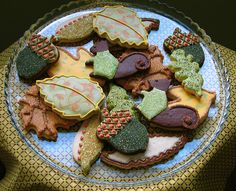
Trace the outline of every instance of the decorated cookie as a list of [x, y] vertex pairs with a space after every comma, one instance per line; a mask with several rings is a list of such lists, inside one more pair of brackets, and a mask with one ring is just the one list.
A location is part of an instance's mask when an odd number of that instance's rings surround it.
[[109, 45], [107, 40], [105, 39], [97, 39], [94, 43], [92, 47], [90, 48], [90, 52], [94, 54], [95, 55], [98, 53], [96, 52], [101, 52], [109, 50]]
[[193, 61], [198, 63], [200, 67], [203, 65], [205, 57], [204, 54], [203, 50], [200, 44], [199, 37], [196, 35], [192, 33], [187, 33], [189, 34], [184, 33], [183, 34], [179, 28], [176, 28], [172, 36], [169, 36], [164, 42], [164, 47], [167, 52], [170, 53], [177, 49], [181, 49], [185, 51], [186, 56], [188, 55], [192, 55], [193, 57]]
[[163, 91], [159, 90], [155, 88], [149, 92], [145, 91], [140, 92], [144, 95], [144, 97], [141, 103], [137, 107], [142, 114], [149, 120], [150, 120], [157, 115], [166, 109], [167, 105], [167, 100], [166, 93]]
[[32, 80], [37, 78], [47, 70], [51, 63], [56, 62], [59, 56], [59, 53], [56, 47], [51, 43], [49, 41], [47, 38], [40, 35], [34, 34], [30, 39], [27, 46], [20, 52], [16, 60], [16, 63], [18, 74], [21, 78], [27, 79], [31, 79]]
[[168, 68], [173, 72], [175, 73], [175, 78], [180, 82], [182, 82], [182, 84], [186, 91], [187, 91], [199, 97], [202, 95], [202, 91], [203, 81], [204, 83], [202, 76], [198, 73], [199, 69], [198, 63], [194, 62], [192, 62], [192, 56], [190, 55], [189, 54], [186, 58], [184, 51], [180, 49], [173, 51], [172, 55], [171, 53], [171, 58], [173, 61], [168, 64]]
[[110, 84], [110, 90], [106, 100], [108, 109], [110, 110], [117, 106], [118, 103], [122, 100], [128, 100], [129, 98], [128, 94], [127, 94], [126, 90], [116, 85], [112, 84]]
[[155, 88], [166, 92], [168, 90], [171, 83], [171, 79], [160, 79], [158, 80], [148, 80], [149, 83], [151, 87], [150, 88], [150, 89]]
[[89, 78], [93, 81], [97, 81], [102, 87], [105, 83], [105, 80], [101, 78], [97, 77], [90, 77], [90, 73], [93, 72], [93, 68], [94, 67], [85, 65], [85, 63], [87, 60], [92, 58], [92, 55], [85, 49], [81, 47], [80, 46], [77, 50], [77, 55], [76, 57], [71, 54], [66, 50], [62, 48], [58, 47], [58, 49], [60, 53], [60, 57], [57, 62], [51, 65], [47, 72], [49, 76], [54, 77], [52, 76], [61, 75], [76, 76], [82, 78]]
[[114, 77], [115, 79], [122, 78], [133, 75], [134, 74], [141, 71], [144, 71], [150, 68], [150, 62], [148, 57], [146, 54], [139, 52], [134, 52], [129, 54], [121, 60], [120, 61], [118, 68]]
[[160, 21], [159, 19], [147, 18], [141, 18], [142, 22], [145, 27], [145, 28], [148, 33], [152, 30], [158, 30], [160, 25]]
[[110, 85], [110, 90], [106, 100], [108, 109], [112, 112], [114, 111], [115, 112], [123, 110], [127, 110], [131, 112], [132, 115], [138, 118], [138, 113], [134, 108], [136, 104], [135, 103], [133, 100], [131, 100], [126, 92], [126, 90], [120, 87], [113, 84]]
[[103, 10], [94, 14], [93, 27], [95, 32], [101, 37], [105, 38], [109, 41], [114, 44], [118, 44], [123, 47], [140, 49], [141, 48], [147, 48], [148, 44], [148, 34], [140, 18], [138, 18], [136, 13], [130, 9], [122, 6], [105, 6]]
[[32, 86], [26, 93], [24, 97], [19, 102], [19, 103], [22, 107], [20, 114], [23, 121], [23, 127], [27, 132], [31, 130], [32, 128], [37, 134], [38, 138], [44, 138], [50, 140], [56, 140], [58, 132], [57, 133], [57, 128], [60, 127], [64, 129], [67, 129], [72, 126], [78, 121], [74, 120], [70, 120], [61, 118], [61, 117], [52, 111], [50, 107], [46, 106], [46, 105], [41, 97], [40, 98], [39, 90], [36, 86]]
[[138, 120], [132, 117], [131, 113], [127, 110], [109, 113], [108, 109], [103, 109], [102, 113], [103, 117], [103, 120], [97, 130], [97, 135], [99, 139], [105, 140], [109, 142], [115, 149], [123, 153], [130, 154], [140, 152], [145, 150], [147, 146], [148, 140], [147, 132], [146, 127], [141, 124]]
[[88, 14], [78, 17], [77, 17], [65, 23], [63, 23], [63, 26], [59, 27], [57, 30], [56, 35], [52, 38], [53, 42], [58, 44], [71, 43], [77, 43], [83, 40], [84, 40], [93, 34], [93, 14]]
[[186, 106], [193, 108], [198, 112], [200, 120], [199, 123], [200, 124], [207, 118], [209, 109], [211, 105], [211, 104], [215, 102], [216, 96], [215, 92], [212, 92], [202, 89], [202, 95], [200, 98], [193, 95], [189, 93], [181, 86], [175, 86], [171, 88], [170, 88], [167, 93], [168, 98], [172, 99], [174, 101], [171, 101], [168, 105], [168, 107], [179, 106], [177, 105]]
[[90, 59], [86, 62], [86, 64], [93, 63], [94, 69], [93, 73], [95, 76], [99, 76], [104, 77], [110, 80], [114, 77], [118, 67], [119, 63], [117, 59], [107, 50], [108, 51], [98, 52], [97, 52], [96, 56]]
[[76, 162], [81, 165], [81, 168], [84, 175], [87, 175], [92, 165], [96, 160], [99, 156], [103, 147], [103, 143], [97, 138], [96, 133], [97, 127], [99, 126], [100, 122], [100, 117], [99, 115], [95, 115], [91, 117], [91, 118], [84, 121], [83, 122], [78, 132], [75, 137], [73, 145], [73, 157]]
[[[157, 46], [155, 46], [151, 45], [147, 50], [141, 51], [144, 53], [150, 56], [150, 65], [151, 63], [149, 70], [141, 72], [139, 72], [135, 74], [125, 78], [117, 79], [116, 82], [118, 84], [128, 91], [132, 91], [132, 96], [137, 96], [143, 90], [147, 90], [148, 92], [151, 88], [151, 87], [148, 82], [149, 80], [170, 79], [172, 78], [172, 72], [167, 68], [163, 65], [163, 60], [164, 58]], [[118, 59], [121, 60], [133, 51], [133, 50], [129, 49]]]
[[194, 44], [198, 44], [199, 42], [199, 37], [196, 35], [192, 33], [182, 33], [180, 29], [178, 28], [176, 28], [173, 33], [173, 35], [168, 37], [168, 38], [164, 40], [164, 47], [167, 52], [170, 53], [176, 49], [178, 49], [182, 47], [185, 47], [190, 46]]
[[101, 105], [103, 100], [105, 96], [101, 87], [97, 83], [84, 78], [80, 78], [73, 76], [55, 76], [51, 78], [47, 78], [43, 80], [39, 80], [35, 83], [40, 89], [40, 93], [43, 98], [48, 105], [52, 107], [52, 110], [59, 114], [61, 117], [65, 118], [81, 120], [87, 119], [100, 110], [99, 106]]
[[132, 155], [128, 155], [121, 153], [117, 151], [103, 151], [101, 155], [101, 159], [103, 162], [116, 167], [123, 169], [128, 169], [145, 167], [162, 161], [168, 159], [177, 153], [178, 153], [181, 148], [187, 143], [188, 139], [185, 135], [162, 134], [161, 134], [152, 134], [154, 135], [149, 135], [149, 139], [147, 148], [145, 152]]
[[151, 120], [151, 126], [163, 128], [164, 129], [176, 131], [190, 129], [194, 129], [198, 127], [200, 118], [198, 113], [195, 109], [188, 106], [187, 106], [175, 105], [177, 106], [169, 107], [164, 111], [160, 113], [155, 117]]

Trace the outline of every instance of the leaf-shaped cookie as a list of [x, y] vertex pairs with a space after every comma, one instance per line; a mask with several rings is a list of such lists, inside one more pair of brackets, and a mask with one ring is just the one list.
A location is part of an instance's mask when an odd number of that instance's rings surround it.
[[81, 41], [85, 39], [93, 34], [93, 14], [88, 14], [78, 17], [77, 17], [63, 24], [63, 26], [58, 29], [55, 36], [52, 38], [55, 43], [76, 43]]
[[44, 99], [46, 103], [52, 107], [52, 109], [62, 117], [72, 119], [83, 120], [88, 118], [95, 113], [99, 111], [99, 107], [103, 100], [105, 96], [101, 87], [97, 83], [84, 78], [80, 78], [73, 76], [55, 76], [51, 78], [47, 78], [43, 80], [39, 80], [35, 83], [40, 89], [40, 94]]
[[179, 151], [187, 142], [188, 138], [184, 135], [178, 135], [168, 134], [160, 133], [162, 134], [157, 134], [149, 135], [149, 139], [147, 148], [145, 152], [132, 155], [129, 155], [121, 153], [117, 151], [103, 151], [101, 155], [101, 160], [106, 163], [110, 165], [112, 165], [122, 169], [127, 169], [144, 167], [150, 165], [157, 163], [169, 158], [175, 154], [179, 152]]
[[87, 49], [81, 47], [77, 48], [77, 54], [78, 55], [74, 56], [69, 52], [65, 49], [58, 47], [59, 53], [60, 51], [60, 56], [57, 62], [51, 65], [47, 72], [50, 77], [57, 75], [61, 75], [76, 76], [82, 78], [89, 78], [93, 81], [97, 81], [102, 87], [105, 83], [105, 80], [101, 78], [95, 77], [90, 77], [90, 75], [93, 71], [93, 67], [89, 65], [84, 65], [87, 60], [92, 58], [92, 54], [86, 50]]
[[73, 157], [76, 162], [81, 165], [81, 167], [83, 174], [87, 175], [89, 172], [91, 166], [96, 160], [99, 156], [103, 147], [103, 143], [97, 138], [96, 133], [97, 128], [100, 123], [100, 116], [98, 115], [94, 115], [89, 119], [84, 121], [81, 126], [74, 140], [73, 147]]
[[99, 12], [95, 13], [95, 17], [93, 21], [93, 27], [95, 32], [100, 36], [107, 39], [108, 40], [112, 43], [114, 44], [118, 44], [123, 47], [132, 48], [147, 48], [148, 44], [148, 38], [147, 40], [148, 35], [146, 30], [141, 20], [134, 11], [122, 6], [105, 6], [105, 8]]

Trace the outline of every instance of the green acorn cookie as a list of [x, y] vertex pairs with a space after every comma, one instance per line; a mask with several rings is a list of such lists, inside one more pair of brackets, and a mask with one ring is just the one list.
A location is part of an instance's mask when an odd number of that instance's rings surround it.
[[108, 51], [98, 52], [97, 52], [96, 56], [86, 62], [86, 64], [87, 64], [93, 63], [94, 69], [93, 75], [98, 76], [104, 77], [110, 80], [114, 77], [118, 67], [119, 63], [117, 59], [107, 50]]
[[140, 123], [137, 119], [133, 118], [131, 114], [128, 110], [124, 110], [116, 112], [109, 113], [109, 112], [105, 107], [102, 112], [103, 120], [97, 129], [97, 137], [102, 140], [106, 140], [108, 142], [118, 151], [123, 152], [121, 153], [131, 154], [139, 152], [145, 151], [148, 143], [148, 133], [146, 127]]
[[29, 41], [27, 46], [20, 52], [16, 60], [16, 65], [18, 73], [18, 74], [21, 78], [28, 79], [35, 79], [45, 72], [48, 68], [50, 64], [56, 62], [59, 57], [59, 53], [57, 49], [47, 38], [40, 35], [34, 34]]
[[200, 40], [198, 36], [190, 32], [187, 34], [188, 33], [184, 33], [178, 28], [176, 28], [173, 33], [173, 35], [169, 36], [164, 40], [164, 44], [163, 45], [166, 52], [171, 54], [174, 50], [180, 49], [184, 50], [186, 56], [191, 55], [193, 56], [193, 61], [198, 63], [200, 67], [203, 65], [205, 57], [204, 54], [204, 52], [200, 44]]

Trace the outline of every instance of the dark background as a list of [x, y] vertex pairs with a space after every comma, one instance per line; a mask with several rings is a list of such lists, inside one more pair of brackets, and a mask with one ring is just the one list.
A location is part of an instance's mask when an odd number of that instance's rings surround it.
[[[167, 0], [160, 0], [182, 11], [200, 25], [200, 27], [206, 30], [207, 34], [211, 36], [214, 41], [231, 49], [236, 50], [236, 7], [234, 1], [236, 0]], [[61, 5], [69, 2], [69, 0], [2, 0], [0, 2], [0, 19], [1, 23], [0, 30], [0, 52], [4, 50], [22, 36], [24, 32], [29, 28], [31, 24], [35, 23], [37, 19], [43, 16], [44, 14]], [[236, 190], [235, 181], [236, 183], [236, 177], [235, 173], [229, 178], [229, 182], [227, 185], [227, 190]], [[4, 172], [2, 165], [0, 161], [0, 179]]]
[[[223, 45], [231, 49], [236, 50], [236, 40], [235, 36], [236, 32], [236, 7], [234, 4], [234, 0], [166, 0], [161, 0], [161, 2], [165, 2], [172, 6], [173, 6], [182, 11], [200, 25], [200, 27], [206, 30], [207, 34], [211, 36], [214, 41]], [[0, 35], [1, 40], [0, 43], [0, 52], [2, 51], [22, 36], [24, 32], [29, 28], [31, 24], [35, 23], [37, 19], [41, 17], [46, 13], [59, 6], [70, 1], [68, 0], [0, 0], [0, 20], [1, 18]]]

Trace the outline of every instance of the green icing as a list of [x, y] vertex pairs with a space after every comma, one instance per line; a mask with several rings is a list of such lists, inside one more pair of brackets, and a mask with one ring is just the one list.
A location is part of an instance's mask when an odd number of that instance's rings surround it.
[[113, 84], [110, 85], [110, 89], [106, 102], [107, 100], [108, 109], [110, 110], [114, 108], [115, 106], [116, 108], [117, 102], [118, 104], [121, 100], [125, 100], [129, 99], [129, 97], [127, 93], [126, 94], [126, 90], [120, 87]]
[[139, 152], [145, 151], [147, 147], [148, 143], [148, 133], [146, 127], [142, 124], [136, 119], [135, 118], [125, 126], [116, 136], [112, 137], [108, 140], [111, 145], [117, 150], [123, 153], [128, 154], [133, 154]]
[[94, 75], [99, 76], [101, 76], [111, 80], [114, 76], [117, 70], [119, 63], [117, 59], [107, 50], [108, 51], [98, 52], [97, 52], [96, 56], [89, 60], [88, 62], [93, 62], [94, 68]]
[[199, 71], [199, 65], [197, 62], [193, 62], [193, 56], [191, 55], [187, 55], [186, 57], [184, 50], [180, 49], [176, 49], [178, 50], [174, 50], [170, 57], [171, 57], [172, 61], [168, 64], [168, 68], [173, 72], [175, 72], [175, 77], [178, 81], [182, 82], [182, 84], [186, 90], [192, 93], [197, 96], [201, 96], [202, 95], [202, 91], [201, 91], [203, 83], [204, 82], [202, 76], [198, 73]]
[[200, 67], [202, 66], [205, 58], [203, 49], [202, 48], [200, 45], [201, 44], [195, 44], [197, 45], [193, 45], [180, 48], [185, 51], [185, 55], [192, 55], [193, 57], [193, 61], [198, 63]]
[[115, 106], [111, 111], [112, 112], [124, 110], [129, 110], [134, 117], [139, 118], [138, 112], [134, 109], [135, 104], [136, 105], [134, 101], [130, 100], [128, 100], [124, 99], [126, 100], [121, 100], [116, 104], [116, 108]]
[[196, 96], [201, 96], [202, 94], [202, 86], [204, 81], [201, 75], [197, 73], [196, 73], [192, 75], [186, 79], [182, 81], [182, 83], [185, 89], [191, 92], [194, 92]]
[[165, 92], [155, 88], [153, 88], [153, 90], [149, 92], [145, 91], [140, 92], [144, 95], [144, 97], [141, 103], [141, 104], [138, 105], [138, 108], [143, 115], [149, 120], [150, 120], [157, 115], [166, 109], [167, 105], [167, 99], [166, 94]]
[[50, 64], [49, 64], [43, 59], [36, 54], [37, 53], [32, 52], [30, 48], [29, 47], [25, 47], [19, 54], [16, 60], [16, 65], [18, 73], [18, 74], [21, 78], [28, 79], [34, 79], [38, 77], [40, 75], [47, 69]]

